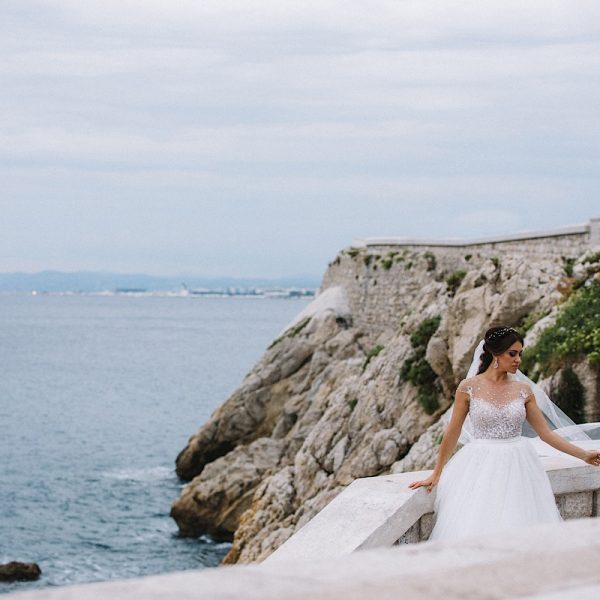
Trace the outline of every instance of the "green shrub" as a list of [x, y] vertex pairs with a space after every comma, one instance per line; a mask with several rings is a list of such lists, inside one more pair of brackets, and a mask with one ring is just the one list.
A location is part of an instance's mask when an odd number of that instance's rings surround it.
[[434, 387], [420, 387], [418, 393], [418, 400], [420, 404], [426, 413], [430, 415], [434, 413], [439, 407], [439, 403], [436, 391]]
[[383, 259], [381, 264], [384, 270], [389, 270], [393, 263], [393, 258], [389, 257], [387, 257]]
[[446, 280], [447, 287], [447, 291], [453, 296], [454, 296], [457, 290], [465, 276], [466, 276], [467, 272], [463, 270], [458, 270], [451, 274]]
[[519, 332], [524, 335], [542, 318], [547, 315], [542, 312], [532, 312], [523, 317], [519, 322], [516, 327]]
[[370, 254], [363, 256], [363, 261], [365, 266], [369, 266], [373, 257], [373, 255], [368, 255]]
[[496, 269], [498, 269], [500, 265], [500, 262], [498, 257], [491, 257], [490, 259], [491, 261], [494, 265]]
[[600, 364], [600, 281], [594, 280], [588, 280], [586, 284], [574, 291], [561, 307], [560, 312], [554, 324], [543, 331], [536, 345], [525, 349], [523, 353], [522, 370], [536, 376], [551, 374], [583, 357], [587, 357], [590, 363], [595, 365]]
[[466, 254], [464, 257], [464, 259], [468, 262], [472, 258], [472, 254]]
[[350, 407], [350, 411], [352, 412], [356, 406], [358, 401], [356, 398], [355, 398], [348, 401], [348, 406]]
[[439, 403], [435, 383], [437, 376], [425, 358], [427, 344], [439, 326], [441, 319], [440, 315], [428, 318], [421, 322], [410, 338], [413, 352], [405, 361], [400, 369], [399, 374], [402, 381], [409, 382], [418, 388], [417, 398], [420, 404], [427, 414], [431, 414], [439, 408]]
[[436, 257], [435, 256], [432, 252], [428, 251], [426, 252], [425, 252], [424, 256], [427, 262], [427, 271], [431, 271], [435, 270], [437, 263]]
[[347, 253], [351, 258], [355, 258], [360, 252], [360, 249], [352, 247], [347, 251]]
[[574, 258], [569, 258], [562, 256], [563, 266], [563, 268], [565, 273], [568, 277], [572, 277], [573, 275], [573, 268], [576, 261], [576, 259]]
[[441, 321], [441, 316], [437, 315], [423, 320], [412, 334], [410, 338], [411, 344], [413, 348], [426, 347], [430, 339], [437, 330]]
[[486, 274], [480, 274], [474, 282], [474, 287], [479, 287], [486, 283], [487, 281], [487, 277], [484, 275]]
[[587, 257], [582, 261], [584, 264], [588, 263], [592, 263], [599, 262], [600, 260], [600, 251], [599, 251]]
[[400, 376], [403, 381], [407, 381], [418, 387], [427, 385], [433, 383], [437, 376], [425, 358], [425, 350], [420, 349], [410, 357], [406, 359], [400, 370]]

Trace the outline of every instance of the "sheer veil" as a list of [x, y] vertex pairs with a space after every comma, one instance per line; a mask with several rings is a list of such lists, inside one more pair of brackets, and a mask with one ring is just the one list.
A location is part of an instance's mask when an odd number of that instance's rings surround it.
[[[581, 446], [587, 446], [586, 442], [600, 439], [600, 423], [594, 423], [576, 424], [554, 403], [550, 399], [543, 389], [519, 370], [514, 374], [508, 373], [508, 377], [513, 380], [517, 380], [529, 384], [533, 392], [538, 406], [543, 413], [550, 428], [562, 437]], [[531, 439], [535, 445], [538, 453], [544, 455], [553, 454], [558, 452], [540, 439], [526, 420], [523, 427], [522, 435]], [[480, 364], [480, 357], [483, 351], [484, 340], [482, 338], [475, 350], [472, 361], [466, 376], [467, 379], [476, 375]], [[462, 444], [470, 442], [473, 438], [473, 429], [470, 417], [467, 413], [458, 442]]]

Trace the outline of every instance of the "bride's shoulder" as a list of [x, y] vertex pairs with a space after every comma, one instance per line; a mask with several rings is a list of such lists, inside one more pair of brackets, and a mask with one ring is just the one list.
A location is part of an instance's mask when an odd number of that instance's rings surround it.
[[524, 397], [533, 396], [534, 396], [533, 390], [530, 384], [526, 382], [518, 381], [520, 382], [517, 382], [519, 387], [519, 391], [523, 394]]
[[457, 391], [462, 392], [467, 392], [471, 389], [472, 390], [476, 382], [476, 376], [473, 377], [467, 378], [466, 378], [460, 381], [457, 387]]

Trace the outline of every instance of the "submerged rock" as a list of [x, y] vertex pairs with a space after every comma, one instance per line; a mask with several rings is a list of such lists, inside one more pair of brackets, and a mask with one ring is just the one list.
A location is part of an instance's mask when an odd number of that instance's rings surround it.
[[0, 564], [0, 581], [4, 582], [25, 581], [30, 581], [39, 579], [41, 572], [40, 567], [35, 563], [29, 563], [14, 561], [4, 564]]

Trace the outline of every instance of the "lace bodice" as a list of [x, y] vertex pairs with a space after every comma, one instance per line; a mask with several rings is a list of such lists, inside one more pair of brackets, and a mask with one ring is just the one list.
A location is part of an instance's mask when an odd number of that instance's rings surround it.
[[466, 392], [469, 396], [469, 413], [475, 438], [492, 439], [503, 439], [521, 435], [522, 427], [526, 415], [525, 400], [531, 392], [529, 386], [518, 381], [511, 381], [499, 386], [490, 384], [475, 377], [461, 382], [458, 387], [458, 391]]

